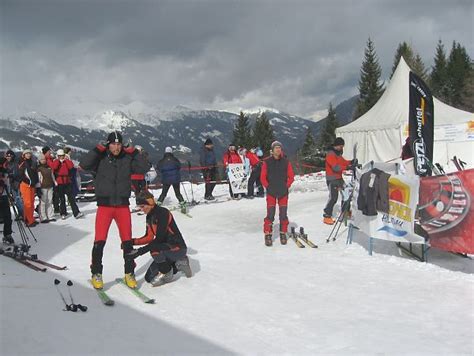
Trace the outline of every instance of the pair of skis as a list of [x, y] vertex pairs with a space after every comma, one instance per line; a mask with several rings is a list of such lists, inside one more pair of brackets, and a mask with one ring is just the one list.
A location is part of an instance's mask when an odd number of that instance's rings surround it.
[[36, 255], [31, 255], [15, 248], [16, 246], [12, 246], [11, 250], [10, 248], [5, 249], [0, 249], [0, 254], [10, 258], [27, 267], [35, 271], [42, 272], [46, 272], [48, 267], [52, 269], [59, 270], [66, 270], [68, 266], [59, 266], [45, 261], [40, 259], [38, 259]]
[[[147, 304], [153, 304], [155, 303], [155, 299], [150, 298], [144, 294], [138, 289], [133, 289], [128, 287], [123, 278], [116, 278], [115, 281], [116, 283], [121, 285], [131, 292], [131, 293], [137, 297], [143, 302]], [[116, 303], [115, 302], [103, 289], [93, 289], [96, 291], [99, 298], [105, 306], [112, 306]], [[92, 286], [92, 283], [90, 279], [89, 282]]]
[[303, 227], [300, 227], [299, 232], [296, 232], [295, 228], [291, 226], [291, 231], [289, 235], [289, 236], [295, 243], [299, 248], [306, 248], [305, 244], [310, 247], [313, 248], [318, 248], [318, 245], [314, 244], [311, 240], [309, 240], [307, 235], [305, 232]]

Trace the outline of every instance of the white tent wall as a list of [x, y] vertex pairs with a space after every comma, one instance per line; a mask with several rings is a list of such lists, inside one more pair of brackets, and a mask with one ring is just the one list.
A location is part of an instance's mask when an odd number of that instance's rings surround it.
[[[409, 75], [410, 69], [402, 57], [393, 76], [381, 97], [371, 109], [355, 121], [336, 130], [336, 135], [343, 137], [346, 143], [344, 157], [348, 159], [353, 159], [353, 147], [357, 142], [357, 158], [362, 164], [372, 160], [379, 162], [384, 162], [392, 160], [401, 156], [402, 147], [408, 134], [409, 100]], [[467, 163], [467, 167], [474, 167], [474, 114], [454, 108], [434, 98], [434, 111], [435, 129], [433, 162], [442, 164], [450, 170], [454, 170], [450, 160], [455, 155]]]

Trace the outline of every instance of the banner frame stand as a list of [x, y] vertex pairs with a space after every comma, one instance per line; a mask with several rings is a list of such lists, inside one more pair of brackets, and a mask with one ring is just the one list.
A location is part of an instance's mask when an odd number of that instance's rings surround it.
[[404, 245], [403, 247], [402, 242], [395, 242], [395, 243], [399, 249], [406, 253], [408, 256], [413, 258], [421, 262], [428, 262], [428, 251], [431, 247], [427, 244], [422, 244], [421, 249], [421, 255], [416, 254], [413, 250], [413, 244], [409, 242], [409, 246], [408, 250]]
[[[421, 262], [428, 262], [428, 250], [432, 247], [428, 244], [421, 244], [421, 255], [417, 255], [413, 250], [413, 244], [409, 242], [409, 249], [402, 245], [401, 246], [402, 242], [395, 242], [396, 245], [410, 257], [417, 260]], [[360, 230], [350, 222], [347, 236], [346, 245], [351, 244], [353, 239], [354, 229]], [[373, 254], [373, 242], [374, 238], [368, 235], [368, 242], [369, 244], [368, 249], [368, 253], [371, 257]]]

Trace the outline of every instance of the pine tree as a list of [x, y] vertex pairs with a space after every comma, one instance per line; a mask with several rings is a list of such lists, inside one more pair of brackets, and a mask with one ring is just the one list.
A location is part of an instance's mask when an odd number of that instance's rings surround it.
[[449, 104], [458, 108], [464, 108], [465, 104], [463, 101], [463, 94], [472, 66], [471, 60], [465, 48], [454, 41], [450, 54], [447, 66], [447, 71], [449, 91]]
[[381, 68], [378, 61], [374, 45], [370, 38], [367, 40], [367, 46], [365, 50], [364, 59], [361, 69], [361, 76], [359, 80], [359, 98], [354, 116], [354, 119], [359, 117], [365, 113], [375, 104], [382, 94], [383, 90], [383, 83], [380, 83], [381, 73]]
[[250, 147], [252, 143], [251, 131], [251, 127], [249, 122], [249, 118], [241, 111], [238, 119], [234, 127], [233, 134], [233, 142], [238, 146], [242, 146], [247, 148], [251, 148]]
[[265, 113], [263, 112], [256, 119], [254, 128], [253, 133], [253, 141], [254, 145], [260, 147], [266, 156], [269, 151], [271, 147], [271, 143], [275, 140], [274, 133], [269, 121]]
[[463, 92], [461, 96], [462, 106], [461, 108], [469, 112], [474, 112], [474, 69], [471, 64], [471, 68], [467, 77]]
[[401, 42], [397, 48], [395, 55], [391, 73], [390, 77], [391, 79], [399, 63], [401, 57], [403, 56], [403, 57], [407, 64], [408, 64], [411, 68], [414, 61], [414, 53], [410, 45], [409, 45], [405, 42]]
[[413, 63], [411, 67], [412, 71], [420, 77], [424, 82], [428, 82], [428, 77], [426, 68], [424, 63], [420, 55], [417, 53], [415, 56]]
[[335, 131], [338, 126], [338, 124], [335, 110], [333, 108], [332, 103], [329, 104], [328, 115], [326, 121], [321, 131], [318, 143], [319, 148], [324, 151], [333, 144], [336, 137]]
[[317, 165], [318, 161], [319, 155], [318, 156], [319, 150], [315, 139], [310, 127], [307, 128], [305, 139], [302, 148], [298, 151], [298, 156], [300, 160], [308, 164]]
[[436, 48], [436, 52], [434, 60], [434, 65], [431, 72], [430, 77], [430, 87], [432, 91], [432, 94], [442, 101], [447, 103], [449, 100], [449, 86], [447, 74], [447, 64], [446, 53], [444, 47], [440, 39]]

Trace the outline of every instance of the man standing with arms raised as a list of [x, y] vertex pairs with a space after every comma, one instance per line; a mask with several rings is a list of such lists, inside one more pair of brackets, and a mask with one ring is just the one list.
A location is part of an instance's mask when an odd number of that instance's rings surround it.
[[[92, 251], [91, 278], [94, 288], [99, 289], [103, 288], [102, 272], [103, 268], [102, 262], [103, 250], [107, 239], [108, 231], [113, 219], [118, 227], [124, 256], [134, 248], [131, 238], [131, 215], [129, 207], [129, 200], [131, 192], [131, 174], [144, 174], [149, 170], [150, 165], [146, 157], [133, 147], [124, 147], [121, 132], [114, 131], [108, 135], [107, 142], [98, 145], [84, 156], [80, 163], [82, 169], [94, 172], [96, 176], [95, 187], [98, 208], [96, 213], [95, 230], [95, 238]], [[124, 258], [125, 282], [131, 288], [136, 288], [136, 282], [134, 274], [135, 265], [133, 261]]]

